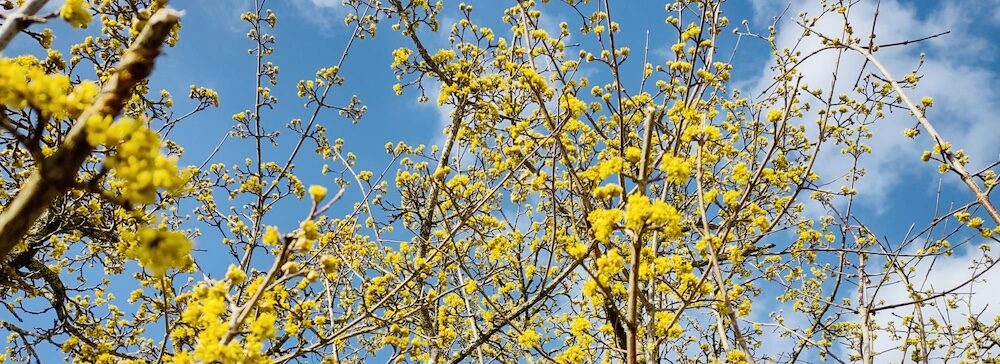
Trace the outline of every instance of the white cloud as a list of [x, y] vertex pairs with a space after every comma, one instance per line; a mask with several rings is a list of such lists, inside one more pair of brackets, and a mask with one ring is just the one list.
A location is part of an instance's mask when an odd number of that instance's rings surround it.
[[313, 5], [321, 7], [338, 7], [343, 5], [343, 0], [309, 0]]
[[[310, 24], [318, 26], [327, 30], [343, 24], [343, 19], [351, 9], [343, 5], [343, 0], [296, 0], [288, 2], [297, 10], [297, 15]], [[324, 35], [335, 34], [327, 32], [319, 32], [318, 34]]]
[[[968, 325], [970, 318], [974, 317], [987, 324], [993, 323], [994, 318], [1000, 316], [1000, 292], [990, 287], [1000, 281], [1000, 269], [989, 270], [967, 285], [963, 285], [983, 269], [973, 269], [973, 261], [982, 260], [982, 252], [972, 247], [962, 253], [933, 259], [926, 259], [915, 266], [915, 271], [910, 276], [911, 282], [916, 289], [940, 292], [960, 287], [954, 294], [933, 300], [933, 306], [925, 306], [921, 309], [925, 322], [935, 321], [956, 330], [960, 327]], [[906, 338], [893, 338], [884, 331], [880, 331], [874, 343], [875, 352], [886, 352], [877, 358], [877, 362], [899, 362], [903, 357], [902, 353], [893, 349], [901, 346]], [[873, 319], [878, 326], [884, 329], [891, 323], [898, 329], [906, 330], [899, 317], [915, 314], [914, 305], [878, 312]], [[906, 303], [911, 301], [904, 285], [898, 283], [884, 286], [876, 297], [875, 305]], [[932, 358], [947, 355], [947, 347], [931, 351]], [[960, 298], [957, 308], [949, 308], [946, 304], [946, 299]], [[928, 328], [929, 339], [935, 339], [934, 331]], [[962, 355], [960, 351], [952, 355]]]
[[782, 12], [782, 10], [791, 5], [791, 1], [783, 0], [750, 0], [754, 13], [753, 21], [762, 23], [764, 22], [769, 23], [773, 21], [775, 17], [779, 16]]
[[[908, 92], [912, 99], [934, 96], [935, 106], [929, 113], [929, 117], [946, 139], [970, 153], [973, 163], [970, 169], [974, 169], [995, 158], [1000, 150], [995, 142], [1000, 135], [1000, 129], [994, 127], [991, 112], [1000, 106], [1000, 95], [992, 89], [998, 77], [989, 63], [996, 49], [968, 12], [985, 6], [973, 0], [943, 2], [925, 18], [919, 17], [913, 3], [894, 0], [881, 1], [880, 14], [876, 30], [876, 44], [916, 39], [948, 30], [953, 33], [929, 41], [901, 47], [883, 48], [876, 54], [897, 79], [919, 66], [921, 51], [926, 53], [925, 63], [920, 70], [923, 80], [919, 88]], [[920, 153], [933, 145], [925, 136], [910, 141], [902, 136], [901, 131], [916, 124], [909, 112], [897, 109], [886, 118], [872, 126], [873, 138], [866, 142], [875, 150], [872, 154], [863, 156], [860, 164], [868, 172], [857, 187], [863, 204], [878, 211], [888, 211], [887, 192], [900, 187], [924, 189], [936, 178], [936, 166], [919, 162]], [[800, 68], [808, 85], [828, 89], [836, 60], [834, 51], [827, 51], [806, 61]], [[839, 148], [829, 147], [817, 165], [817, 171], [826, 181], [841, 176], [850, 168], [851, 160], [839, 154]], [[864, 59], [856, 53], [846, 52], [840, 62], [837, 93], [850, 93]], [[870, 30], [875, 2], [860, 2], [851, 9], [850, 18], [857, 34], [866, 37]], [[779, 24], [776, 40], [779, 47], [793, 47], [798, 42], [802, 29], [787, 17]], [[839, 35], [843, 20], [833, 16], [826, 16], [814, 28], [827, 35]], [[787, 14], [794, 15], [802, 11], [818, 15], [820, 11], [816, 1], [795, 0]], [[753, 0], [754, 8], [763, 11], [781, 11], [784, 6], [775, 6], [776, 1]], [[821, 47], [815, 36], [797, 45], [803, 55]], [[771, 83], [772, 72], [766, 68], [759, 74], [757, 90]], [[921, 177], [904, 186], [902, 178], [915, 175]], [[958, 179], [945, 177], [945, 181], [954, 182]], [[868, 65], [867, 73], [875, 69]]]
[[[999, 1], [958, 0], [945, 2], [882, 0], [876, 32], [876, 43], [886, 43], [917, 39], [949, 30], [950, 34], [927, 41], [900, 47], [883, 48], [876, 55], [898, 80], [919, 65], [921, 53], [927, 53], [919, 72], [923, 77], [918, 88], [907, 93], [913, 100], [932, 95], [936, 104], [927, 115], [941, 134], [957, 148], [964, 148], [973, 158], [969, 170], [975, 170], [996, 159], [1000, 148], [1000, 128], [996, 127], [994, 110], [1000, 108], [1000, 94], [993, 87], [1000, 79], [993, 64], [997, 49], [982, 23], [984, 19], [971, 14], [989, 14], [985, 21], [1000, 24]], [[939, 176], [935, 165], [919, 161], [920, 152], [933, 146], [925, 134], [912, 141], [903, 137], [901, 131], [916, 124], [913, 118], [906, 110], [896, 110], [885, 119], [872, 126], [873, 137], [867, 143], [875, 150], [862, 158], [861, 165], [867, 172], [858, 185], [860, 203], [876, 211], [889, 212], [897, 208], [888, 197], [892, 190], [919, 191], [933, 185], [939, 177], [966, 198], [969, 194], [954, 175]], [[975, 248], [952, 256], [915, 263], [915, 271], [911, 277], [916, 287], [940, 292], [957, 286], [976, 274], [970, 268], [981, 255]], [[925, 318], [949, 316], [956, 325], [966, 324], [969, 313], [983, 313], [983, 319], [989, 321], [999, 313], [1000, 291], [989, 289], [981, 283], [1000, 281], [1000, 270], [993, 270], [980, 277], [973, 286], [961, 289], [969, 303], [955, 310], [946, 309], [943, 298], [925, 309]], [[807, 60], [800, 69], [810, 87], [828, 89], [835, 62], [833, 50]], [[817, 165], [817, 171], [826, 181], [842, 175], [851, 167], [851, 160], [841, 155], [838, 148], [828, 148]], [[850, 93], [864, 60], [858, 54], [846, 53], [840, 63], [837, 93]], [[850, 19], [856, 34], [867, 38], [872, 23], [875, 1], [861, 1], [852, 8]], [[876, 351], [891, 351], [877, 358], [876, 362], [899, 362], [902, 354], [891, 349], [899, 347], [906, 338], [892, 338], [883, 330], [876, 341]], [[779, 47], [794, 47], [803, 29], [786, 18], [779, 25], [776, 40]], [[899, 283], [883, 287], [876, 296], [875, 305], [907, 302], [909, 294]], [[767, 19], [784, 9], [785, 1], [751, 0], [758, 20]], [[899, 315], [912, 314], [913, 306], [879, 313], [874, 320], [882, 326], [894, 321], [899, 329]], [[815, 28], [828, 35], [838, 35], [844, 21], [827, 15]], [[819, 14], [818, 2], [811, 0], [793, 0], [788, 14], [794, 15], [802, 11]], [[771, 82], [772, 71], [766, 68], [761, 71], [754, 89], [760, 90]], [[798, 44], [798, 49], [807, 54], [820, 47], [816, 38]], [[929, 210], [934, 208], [934, 201], [930, 200], [925, 204]], [[844, 352], [854, 352], [855, 348], [839, 348]], [[917, 9], [918, 2], [927, 8]], [[869, 64], [867, 72], [875, 71]], [[815, 120], [815, 115], [804, 119]]]

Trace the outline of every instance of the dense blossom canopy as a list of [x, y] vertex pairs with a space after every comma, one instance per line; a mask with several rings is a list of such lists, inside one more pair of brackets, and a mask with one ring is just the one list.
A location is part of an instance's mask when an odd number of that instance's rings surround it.
[[[991, 167], [970, 171], [970, 156], [935, 131], [932, 98], [909, 96], [921, 79], [920, 69], [901, 74], [880, 62], [880, 49], [922, 42], [877, 43], [870, 23], [856, 23], [857, 0], [818, 0], [820, 13], [783, 14], [790, 22], [734, 27], [725, 0], [685, 0], [638, 4], [665, 21], [656, 29], [633, 29], [615, 19], [616, 2], [606, 0], [510, 1], [499, 6], [422, 0], [344, 0], [344, 54], [302, 81], [279, 82], [275, 52], [279, 16], [266, 0], [253, 0], [240, 18], [254, 63], [252, 104], [223, 106], [216, 90], [192, 84], [186, 101], [174, 101], [173, 90], [152, 90], [147, 79], [164, 47], [184, 47], [179, 16], [164, 0], [56, 0], [58, 7], [43, 7], [45, 0], [6, 1], [0, 39], [17, 38], [33, 50], [0, 58], [0, 264], [0, 330], [9, 333], [0, 362], [46, 362], [62, 356], [74, 362], [117, 363], [425, 362], [684, 363], [834, 361], [988, 362], [1000, 360], [997, 318], [973, 314], [970, 286], [996, 264], [988, 245], [1000, 232], [1000, 217], [990, 199], [998, 178]], [[866, 173], [858, 162], [873, 153], [871, 128], [891, 111], [909, 114], [913, 126], [894, 138], [913, 138], [928, 150], [912, 160], [934, 161], [971, 199], [945, 210], [903, 242], [891, 241], [856, 214], [857, 183]], [[368, 107], [345, 88], [349, 62], [385, 62], [397, 83], [384, 85], [401, 99], [429, 104], [448, 116], [439, 142], [428, 146], [388, 140], [384, 169], [364, 169], [349, 140], [328, 134], [337, 117], [364, 123]], [[232, 112], [230, 133], [201, 166], [183, 163], [185, 135], [170, 135], [174, 127], [215, 107]], [[968, 280], [951, 288], [921, 285], [936, 259], [970, 247], [970, 237], [987, 242], [972, 262]], [[742, 62], [735, 51], [742, 41], [770, 50], [768, 85], [741, 91], [730, 80]], [[351, 54], [359, 42], [404, 41], [381, 59], [360, 60]], [[818, 84], [804, 74], [813, 56], [834, 59], [830, 84]], [[53, 46], [53, 21], [69, 23], [63, 31], [90, 34], [64, 51]], [[834, 157], [851, 162], [844, 175], [819, 175], [817, 164]], [[789, 48], [775, 41], [780, 23], [800, 36]], [[672, 41], [663, 47], [635, 41], [647, 30]], [[302, 104], [291, 121], [274, 121], [276, 110]], [[901, 286], [907, 296], [887, 303], [882, 288]], [[278, 91], [288, 88], [300, 100], [279, 103]], [[222, 147], [241, 156], [236, 163], [215, 153]], [[865, 61], [859, 70], [840, 65], [851, 57]], [[789, 347], [765, 348], [768, 340], [789, 339]], [[306, 183], [303, 175], [322, 175], [325, 182]], [[574, 14], [560, 22], [548, 14]]]

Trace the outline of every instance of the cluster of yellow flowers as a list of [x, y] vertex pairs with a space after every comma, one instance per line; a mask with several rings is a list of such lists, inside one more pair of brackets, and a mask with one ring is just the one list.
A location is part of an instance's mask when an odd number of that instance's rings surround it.
[[625, 227], [637, 233], [649, 228], [662, 230], [666, 239], [673, 239], [681, 235], [680, 219], [680, 215], [674, 207], [661, 200], [652, 201], [646, 196], [642, 194], [634, 194], [628, 197], [625, 213]]
[[313, 185], [309, 187], [308, 191], [312, 200], [317, 203], [324, 199], [327, 194], [328, 190], [323, 186], [317, 185]]
[[612, 158], [603, 159], [597, 164], [580, 173], [581, 178], [584, 178], [596, 182], [602, 181], [609, 176], [616, 173], [621, 173], [624, 165], [625, 160], [620, 157], [610, 157]]
[[229, 287], [223, 281], [210, 285], [203, 283], [196, 286], [194, 290], [181, 296], [178, 300], [187, 301], [187, 308], [180, 318], [186, 325], [179, 325], [172, 331], [171, 336], [176, 342], [190, 340], [195, 333], [194, 328], [198, 328], [197, 342], [194, 351], [177, 351], [170, 361], [172, 363], [221, 362], [237, 362], [250, 363], [265, 362], [266, 360], [260, 353], [263, 346], [263, 341], [273, 336], [275, 317], [273, 313], [269, 311], [260, 314], [250, 322], [250, 333], [245, 341], [234, 340], [224, 343], [222, 339], [228, 332], [227, 315], [228, 311], [226, 300]]
[[550, 92], [551, 90], [544, 76], [540, 75], [533, 67], [527, 66], [523, 66], [519, 69], [523, 76], [523, 81], [527, 89], [531, 89], [543, 94]]
[[278, 244], [281, 238], [280, 232], [276, 227], [272, 226], [268, 226], [265, 231], [263, 238], [263, 242], [268, 245], [273, 245]]
[[691, 171], [691, 167], [689, 162], [685, 158], [672, 155], [665, 155], [663, 156], [660, 168], [666, 173], [666, 177], [669, 182], [680, 185], [687, 181]]
[[609, 284], [611, 278], [622, 271], [625, 267], [625, 258], [617, 251], [619, 250], [614, 248], [607, 251], [608, 252], [596, 260], [598, 269], [597, 278], [601, 285], [606, 286]]
[[86, 122], [87, 142], [94, 146], [104, 145], [108, 148], [116, 148], [115, 152], [106, 159], [106, 165], [114, 171], [116, 177], [126, 181], [122, 186], [122, 194], [129, 201], [141, 203], [153, 203], [156, 199], [156, 193], [158, 189], [174, 190], [184, 184], [184, 178], [180, 175], [176, 162], [176, 157], [161, 155], [161, 141], [159, 135], [147, 127], [145, 121], [126, 117], [114, 124], [110, 116], [93, 116]]
[[[629, 196], [624, 209], [597, 209], [587, 215], [596, 240], [610, 244], [612, 233], [622, 226], [636, 234], [652, 231], [659, 231], [663, 239], [669, 240], [678, 238], [683, 234], [681, 223], [681, 213], [672, 206], [659, 199], [653, 200], [641, 193], [636, 193]], [[625, 269], [625, 259], [616, 248], [612, 248], [596, 260], [597, 269], [596, 280], [590, 280], [585, 284], [584, 295], [595, 298], [597, 285], [608, 286], [614, 291], [623, 291], [624, 287], [619, 283], [612, 284], [612, 278]], [[672, 272], [686, 276], [690, 275], [690, 261], [683, 261], [675, 256], [673, 260], [665, 257], [656, 258], [655, 263], [657, 270], [666, 273]], [[587, 252], [585, 246], [579, 244], [568, 248], [569, 253], [579, 258]], [[644, 279], [649, 279], [652, 272], [650, 262], [636, 268], [645, 271]], [[681, 329], [673, 326], [669, 328], [665, 327], [657, 329], [665, 336], [668, 331], [672, 333]], [[687, 270], [683, 272], [674, 269], [686, 264]], [[669, 325], [666, 321], [660, 325]], [[625, 224], [620, 225], [623, 219]]]
[[603, 186], [597, 187], [592, 190], [591, 194], [598, 200], [605, 201], [619, 195], [623, 192], [623, 188], [619, 185], [614, 183], [610, 183]]
[[214, 90], [208, 88], [191, 85], [190, 87], [189, 98], [193, 99], [198, 100], [205, 103], [209, 103], [216, 107], [220, 105], [218, 93]]
[[617, 223], [621, 218], [623, 214], [622, 210], [618, 209], [601, 209], [591, 212], [588, 216], [588, 220], [597, 240], [606, 243], [610, 242], [611, 235], [615, 229]]
[[679, 337], [683, 332], [683, 330], [678, 323], [678, 319], [673, 312], [665, 311], [660, 311], [655, 314], [655, 333], [657, 337], [667, 337], [675, 339]]
[[557, 363], [583, 363], [591, 354], [591, 350], [590, 346], [595, 340], [593, 336], [588, 332], [591, 328], [591, 322], [587, 319], [583, 317], [575, 317], [570, 324], [570, 332], [576, 342], [554, 358]]
[[408, 62], [409, 58], [413, 52], [408, 48], [402, 47], [397, 49], [392, 52], [393, 59], [393, 63], [391, 65], [392, 68], [397, 68], [403, 65]]
[[59, 15], [71, 25], [78, 28], [86, 28], [89, 24], [92, 18], [90, 11], [90, 6], [88, 1], [82, 0], [66, 0], [64, 4], [60, 9]]
[[521, 347], [525, 349], [529, 349], [539, 345], [540, 343], [540, 336], [535, 330], [529, 329], [522, 332], [518, 337], [518, 342]]
[[47, 74], [41, 66], [41, 62], [33, 56], [26, 55], [10, 59], [0, 59], [0, 104], [15, 109], [21, 109], [29, 106], [39, 111], [45, 117], [53, 117], [58, 119], [75, 118], [88, 106], [99, 91], [97, 86], [91, 82], [84, 82], [73, 87], [68, 76], [60, 74]]
[[779, 109], [773, 109], [768, 111], [767, 116], [767, 120], [771, 122], [776, 122], [781, 120], [784, 115], [784, 111]]
[[142, 266], [156, 275], [163, 275], [170, 267], [179, 268], [187, 267], [191, 262], [190, 255], [192, 243], [182, 232], [172, 231], [149, 227], [143, 227], [134, 233], [122, 232], [123, 240], [129, 243], [126, 254], [132, 258], [137, 259]]

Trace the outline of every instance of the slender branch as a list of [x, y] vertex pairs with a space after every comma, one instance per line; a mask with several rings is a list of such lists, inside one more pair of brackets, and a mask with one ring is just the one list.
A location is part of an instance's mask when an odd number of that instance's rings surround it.
[[[901, 46], [924, 41], [939, 37], [945, 35], [950, 34], [951, 32], [950, 30], [928, 36], [922, 38], [890, 43], [876, 45], [873, 47], [877, 50], [883, 48], [897, 46]], [[872, 48], [871, 46], [866, 48], [867, 50], [871, 50]]]
[[919, 299], [906, 302], [875, 307], [870, 309], [869, 312], [871, 313], [918, 304], [945, 296], [958, 290], [973, 282], [989, 271], [1000, 262], [1000, 258], [992, 262], [981, 271], [975, 274], [965, 281], [950, 289], [931, 295]]

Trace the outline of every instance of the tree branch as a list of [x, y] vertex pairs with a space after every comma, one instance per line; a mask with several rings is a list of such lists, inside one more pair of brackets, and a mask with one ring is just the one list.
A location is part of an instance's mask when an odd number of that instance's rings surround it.
[[85, 122], [94, 116], [119, 114], [125, 103], [131, 96], [136, 85], [150, 75], [159, 49], [175, 24], [179, 23], [180, 13], [172, 9], [162, 8], [153, 15], [146, 26], [123, 56], [116, 73], [106, 82], [94, 103], [81, 114], [67, 135], [61, 146], [53, 155], [41, 161], [39, 167], [35, 170], [0, 216], [0, 259], [6, 256], [22, 239], [30, 227], [47, 208], [54, 198], [70, 189], [75, 184], [78, 171], [94, 149], [86, 140]]

